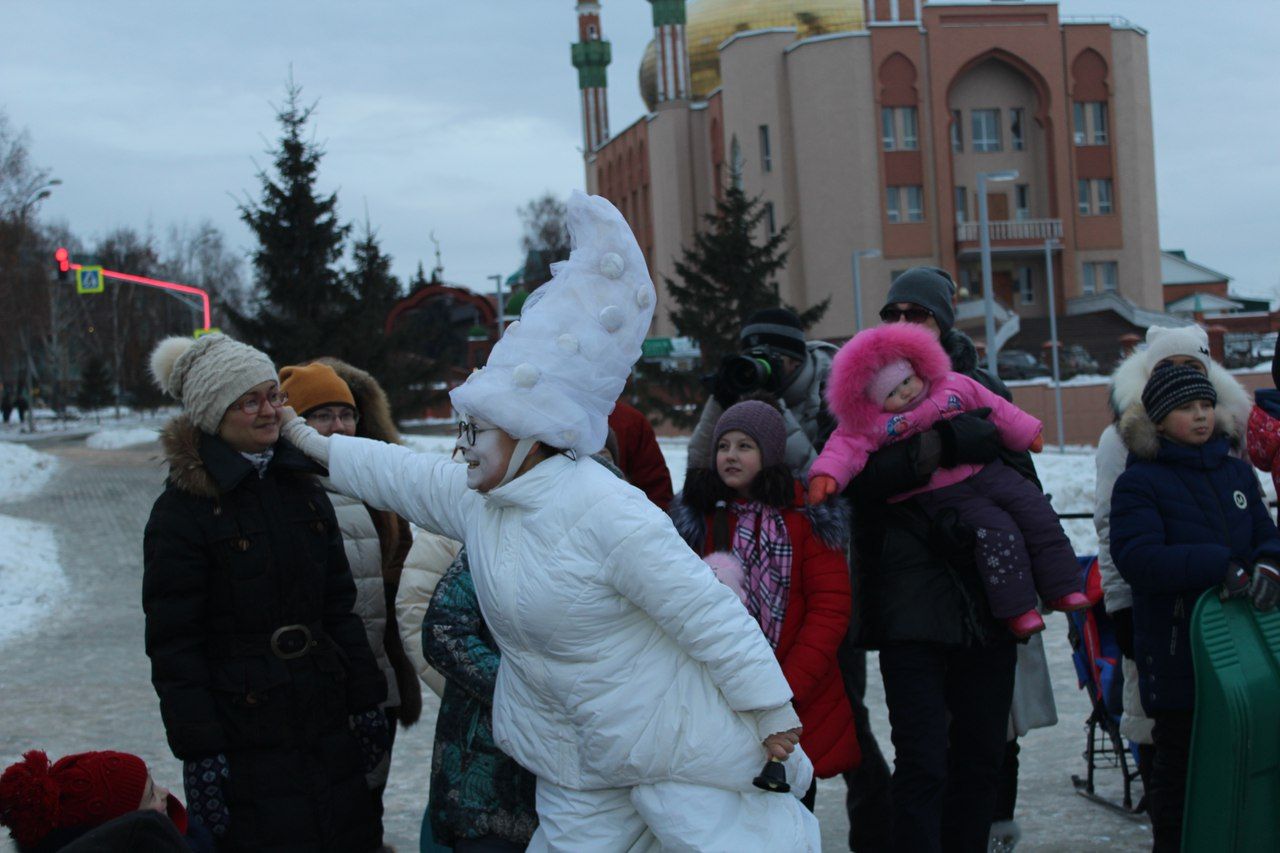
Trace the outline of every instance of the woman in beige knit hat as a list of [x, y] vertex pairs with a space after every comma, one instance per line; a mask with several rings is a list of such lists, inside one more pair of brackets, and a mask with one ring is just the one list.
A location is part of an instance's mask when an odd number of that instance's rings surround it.
[[332, 506], [315, 476], [317, 468], [280, 435], [280, 411], [286, 401], [270, 359], [258, 350], [216, 333], [197, 339], [171, 338], [159, 344], [150, 362], [157, 385], [181, 402], [184, 411], [166, 426], [162, 438], [170, 476], [155, 504], [144, 535], [143, 605], [146, 617], [146, 645], [167, 737], [175, 756], [182, 760], [190, 816], [214, 833], [220, 850], [298, 849], [369, 852], [381, 846], [381, 827], [365, 777], [387, 752], [386, 718], [377, 710], [387, 691], [359, 618], [352, 611], [356, 593]]

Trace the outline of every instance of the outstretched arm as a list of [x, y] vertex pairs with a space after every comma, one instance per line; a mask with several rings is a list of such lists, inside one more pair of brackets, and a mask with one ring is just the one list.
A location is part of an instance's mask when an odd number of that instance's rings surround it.
[[379, 509], [390, 510], [427, 530], [460, 541], [464, 539], [464, 520], [466, 512], [480, 498], [466, 488], [464, 466], [456, 464], [443, 454], [417, 453], [404, 447], [374, 440], [336, 435], [324, 438], [300, 418], [294, 417], [284, 426], [284, 437], [311, 458], [329, 469], [331, 482], [337, 490]]

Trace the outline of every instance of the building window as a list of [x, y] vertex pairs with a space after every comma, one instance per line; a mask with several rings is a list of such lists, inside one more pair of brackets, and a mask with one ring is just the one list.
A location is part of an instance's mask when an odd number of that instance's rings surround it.
[[1019, 303], [1023, 305], [1029, 305], [1034, 304], [1034, 289], [1032, 279], [1032, 269], [1024, 266], [1017, 268], [1015, 276], [1015, 289], [1019, 299]]
[[1023, 221], [1030, 218], [1029, 203], [1029, 184], [1015, 184], [1015, 219], [1018, 221]]
[[1012, 108], [1010, 114], [1011, 148], [1015, 151], [1021, 151], [1025, 149], [1024, 125], [1025, 110], [1022, 108]]
[[1001, 151], [1000, 111], [995, 109], [972, 110], [972, 147], [975, 152], [994, 152]]
[[1073, 107], [1073, 135], [1075, 146], [1093, 145], [1107, 145], [1109, 140], [1108, 129], [1107, 104], [1104, 100], [1091, 102], [1074, 102]]
[[1111, 179], [1096, 179], [1093, 181], [1097, 203], [1097, 212], [1100, 216], [1113, 213], [1112, 194], [1112, 183]]
[[924, 222], [923, 201], [923, 194], [921, 186], [908, 186], [903, 188], [906, 196], [906, 219], [910, 222]]
[[953, 152], [959, 153], [964, 151], [963, 141], [962, 112], [959, 110], [951, 110], [952, 121], [950, 130], [951, 140], [951, 145]]
[[918, 150], [918, 115], [916, 107], [907, 107], [898, 109], [901, 118], [902, 132], [902, 149], [907, 150]]
[[1116, 292], [1118, 288], [1118, 270], [1117, 263], [1113, 261], [1084, 263], [1082, 289], [1084, 294], [1089, 295], [1105, 292]]
[[916, 107], [900, 107], [896, 108], [884, 107], [881, 112], [882, 149], [888, 151], [899, 150], [918, 150], [918, 113]]
[[962, 224], [967, 221], [967, 188], [963, 186], [955, 186], [954, 191], [955, 215], [957, 224]]
[[1101, 179], [1079, 179], [1078, 184], [1078, 209], [1081, 216], [1096, 215], [1106, 215], [1114, 213], [1113, 198], [1113, 184], [1111, 178]]
[[764, 204], [764, 210], [768, 235], [773, 238], [777, 233], [777, 225], [774, 205], [771, 201]]
[[887, 221], [890, 223], [898, 223], [902, 221], [900, 205], [899, 192], [900, 188], [896, 186], [889, 186], [886, 192], [886, 207]]
[[769, 128], [766, 124], [759, 126], [759, 133], [761, 160], [761, 167], [763, 172], [771, 172], [772, 168], [772, 163], [770, 139]]
[[1093, 145], [1105, 145], [1108, 141], [1107, 117], [1106, 102], [1101, 101], [1088, 103], [1092, 134], [1091, 139]]
[[732, 188], [737, 189], [742, 189], [743, 185], [743, 162], [741, 146], [736, 134], [732, 134], [730, 148], [730, 177]]

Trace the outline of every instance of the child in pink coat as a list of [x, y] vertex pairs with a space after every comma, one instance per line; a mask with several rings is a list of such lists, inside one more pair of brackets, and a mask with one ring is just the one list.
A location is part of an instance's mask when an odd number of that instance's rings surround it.
[[[930, 333], [917, 325], [898, 323], [865, 330], [846, 343], [835, 357], [828, 385], [828, 405], [840, 423], [810, 470], [810, 501], [818, 501], [847, 487], [875, 450], [928, 429], [942, 419], [986, 407], [1005, 447], [1017, 451], [1042, 449], [1042, 423], [970, 378], [952, 371], [948, 356]], [[974, 532], [976, 562], [993, 615], [1005, 621], [1015, 635], [1024, 638], [1045, 628], [1036, 608], [1037, 593], [1054, 610], [1076, 610], [1089, 606], [1081, 591], [1078, 564], [1054, 511], [1041, 491], [1020, 475], [997, 461], [985, 465], [961, 464], [951, 468], [939, 467], [925, 485], [904, 491], [890, 500], [897, 502], [914, 496], [932, 517], [949, 510]]]

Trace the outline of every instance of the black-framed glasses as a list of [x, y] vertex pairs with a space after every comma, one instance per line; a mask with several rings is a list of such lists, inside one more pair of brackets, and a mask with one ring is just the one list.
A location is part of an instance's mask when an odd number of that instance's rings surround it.
[[467, 420], [458, 421], [457, 436], [459, 440], [465, 440], [469, 447], [475, 447], [477, 434], [494, 428], [479, 428], [473, 421]]
[[894, 323], [903, 320], [915, 324], [923, 324], [933, 317], [933, 313], [925, 308], [917, 306], [901, 309], [894, 305], [888, 305], [881, 309], [879, 316], [883, 323]]
[[288, 394], [277, 389], [262, 395], [255, 395], [232, 404], [229, 408], [243, 411], [246, 415], [256, 415], [261, 411], [264, 405], [269, 405], [274, 408], [279, 409], [285, 406], [288, 401]]

